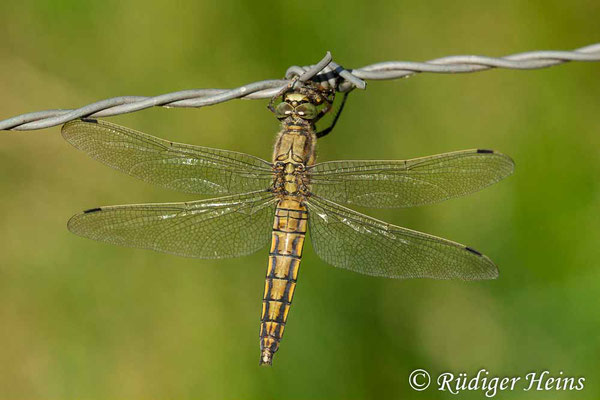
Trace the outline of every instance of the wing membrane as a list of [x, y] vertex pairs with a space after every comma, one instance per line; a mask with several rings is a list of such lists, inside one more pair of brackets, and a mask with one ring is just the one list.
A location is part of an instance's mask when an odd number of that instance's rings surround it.
[[271, 164], [259, 158], [236, 152], [171, 142], [114, 124], [103, 121], [87, 119], [68, 122], [62, 128], [62, 136], [75, 147], [87, 153], [92, 157], [116, 169], [148, 182], [179, 191], [190, 193], [219, 195], [240, 193], [266, 189], [271, 185], [273, 178]]
[[92, 239], [119, 245], [144, 248], [189, 257], [208, 258], [220, 258], [235, 257], [255, 252], [268, 243], [272, 227], [274, 212], [277, 200], [270, 192], [263, 191], [185, 203], [168, 203], [114, 206], [91, 209], [72, 217], [68, 223], [69, 230], [78, 235]]
[[503, 179], [513, 172], [514, 164], [510, 157], [490, 150], [467, 150], [407, 160], [391, 161], [335, 161], [316, 164], [308, 170], [312, 192], [319, 196], [339, 203], [378, 208], [409, 207], [433, 203], [475, 192]]
[[311, 238], [315, 252], [325, 261], [333, 266], [350, 270], [364, 274], [392, 278], [426, 278], [475, 280], [496, 278], [498, 274], [497, 268], [489, 258], [470, 248], [460, 244], [433, 236], [385, 223], [323, 199], [311, 197], [307, 203], [309, 214], [309, 226]]

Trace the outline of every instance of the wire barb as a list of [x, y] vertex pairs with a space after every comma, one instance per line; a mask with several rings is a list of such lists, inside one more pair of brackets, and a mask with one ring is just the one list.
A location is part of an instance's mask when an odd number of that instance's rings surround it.
[[285, 87], [298, 81], [303, 82], [310, 80], [318, 82], [325, 88], [334, 88], [340, 92], [347, 92], [355, 88], [366, 89], [366, 80], [387, 80], [403, 78], [422, 72], [437, 73], [467, 73], [499, 68], [523, 70], [539, 69], [574, 61], [600, 61], [600, 42], [570, 51], [534, 51], [510, 55], [500, 58], [472, 55], [463, 55], [449, 56], [424, 62], [391, 61], [374, 64], [353, 70], [344, 68], [332, 61], [331, 53], [327, 52], [324, 58], [315, 65], [305, 67], [293, 66], [287, 69], [284, 80], [266, 80], [252, 83], [232, 89], [203, 89], [185, 90], [152, 97], [136, 96], [125, 96], [112, 98], [93, 103], [77, 109], [69, 110], [56, 109], [24, 114], [0, 121], [0, 130], [37, 130], [63, 124], [69, 121], [83, 117], [105, 117], [129, 113], [157, 106], [169, 108], [174, 107], [188, 107], [197, 108], [216, 104], [239, 98], [244, 99], [260, 99], [271, 98]]

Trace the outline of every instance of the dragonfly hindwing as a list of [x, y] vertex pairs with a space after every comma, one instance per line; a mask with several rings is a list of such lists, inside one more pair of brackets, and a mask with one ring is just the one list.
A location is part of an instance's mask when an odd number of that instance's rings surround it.
[[262, 191], [213, 199], [182, 203], [165, 203], [113, 206], [94, 208], [73, 216], [68, 223], [69, 230], [81, 236], [114, 244], [133, 247], [145, 248], [183, 256], [210, 259], [242, 256], [257, 251], [269, 242], [277, 199], [270, 192]]
[[309, 214], [309, 228], [314, 250], [323, 260], [334, 266], [369, 275], [380, 276], [391, 278], [426, 278], [476, 280], [497, 278], [498, 270], [491, 260], [474, 249], [454, 242], [386, 223], [351, 210], [326, 200], [312, 196], [307, 203]]

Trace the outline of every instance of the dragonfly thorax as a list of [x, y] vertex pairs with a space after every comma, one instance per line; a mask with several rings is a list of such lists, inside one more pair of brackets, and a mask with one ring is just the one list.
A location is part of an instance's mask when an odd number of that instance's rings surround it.
[[278, 135], [274, 148], [273, 159], [273, 163], [282, 162], [302, 163], [308, 166], [314, 164], [314, 155], [316, 140], [316, 136], [313, 125], [307, 121], [299, 122], [289, 119], [282, 121], [282, 128]]
[[308, 182], [305, 172], [306, 169], [304, 164], [300, 163], [286, 162], [279, 162], [275, 164], [274, 169], [275, 174], [273, 188], [275, 192], [281, 195], [286, 196], [290, 195], [295, 196], [304, 196], [308, 194], [308, 190], [307, 186]]

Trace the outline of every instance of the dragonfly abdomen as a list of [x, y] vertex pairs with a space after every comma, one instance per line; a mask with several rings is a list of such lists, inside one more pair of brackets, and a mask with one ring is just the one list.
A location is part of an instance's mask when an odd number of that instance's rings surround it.
[[260, 364], [271, 364], [273, 355], [278, 349], [284, 330], [295, 289], [305, 236], [307, 228], [307, 209], [299, 200], [292, 198], [283, 198], [279, 203], [276, 210], [272, 236], [272, 241], [267, 270], [261, 320], [260, 337], [261, 353]]

